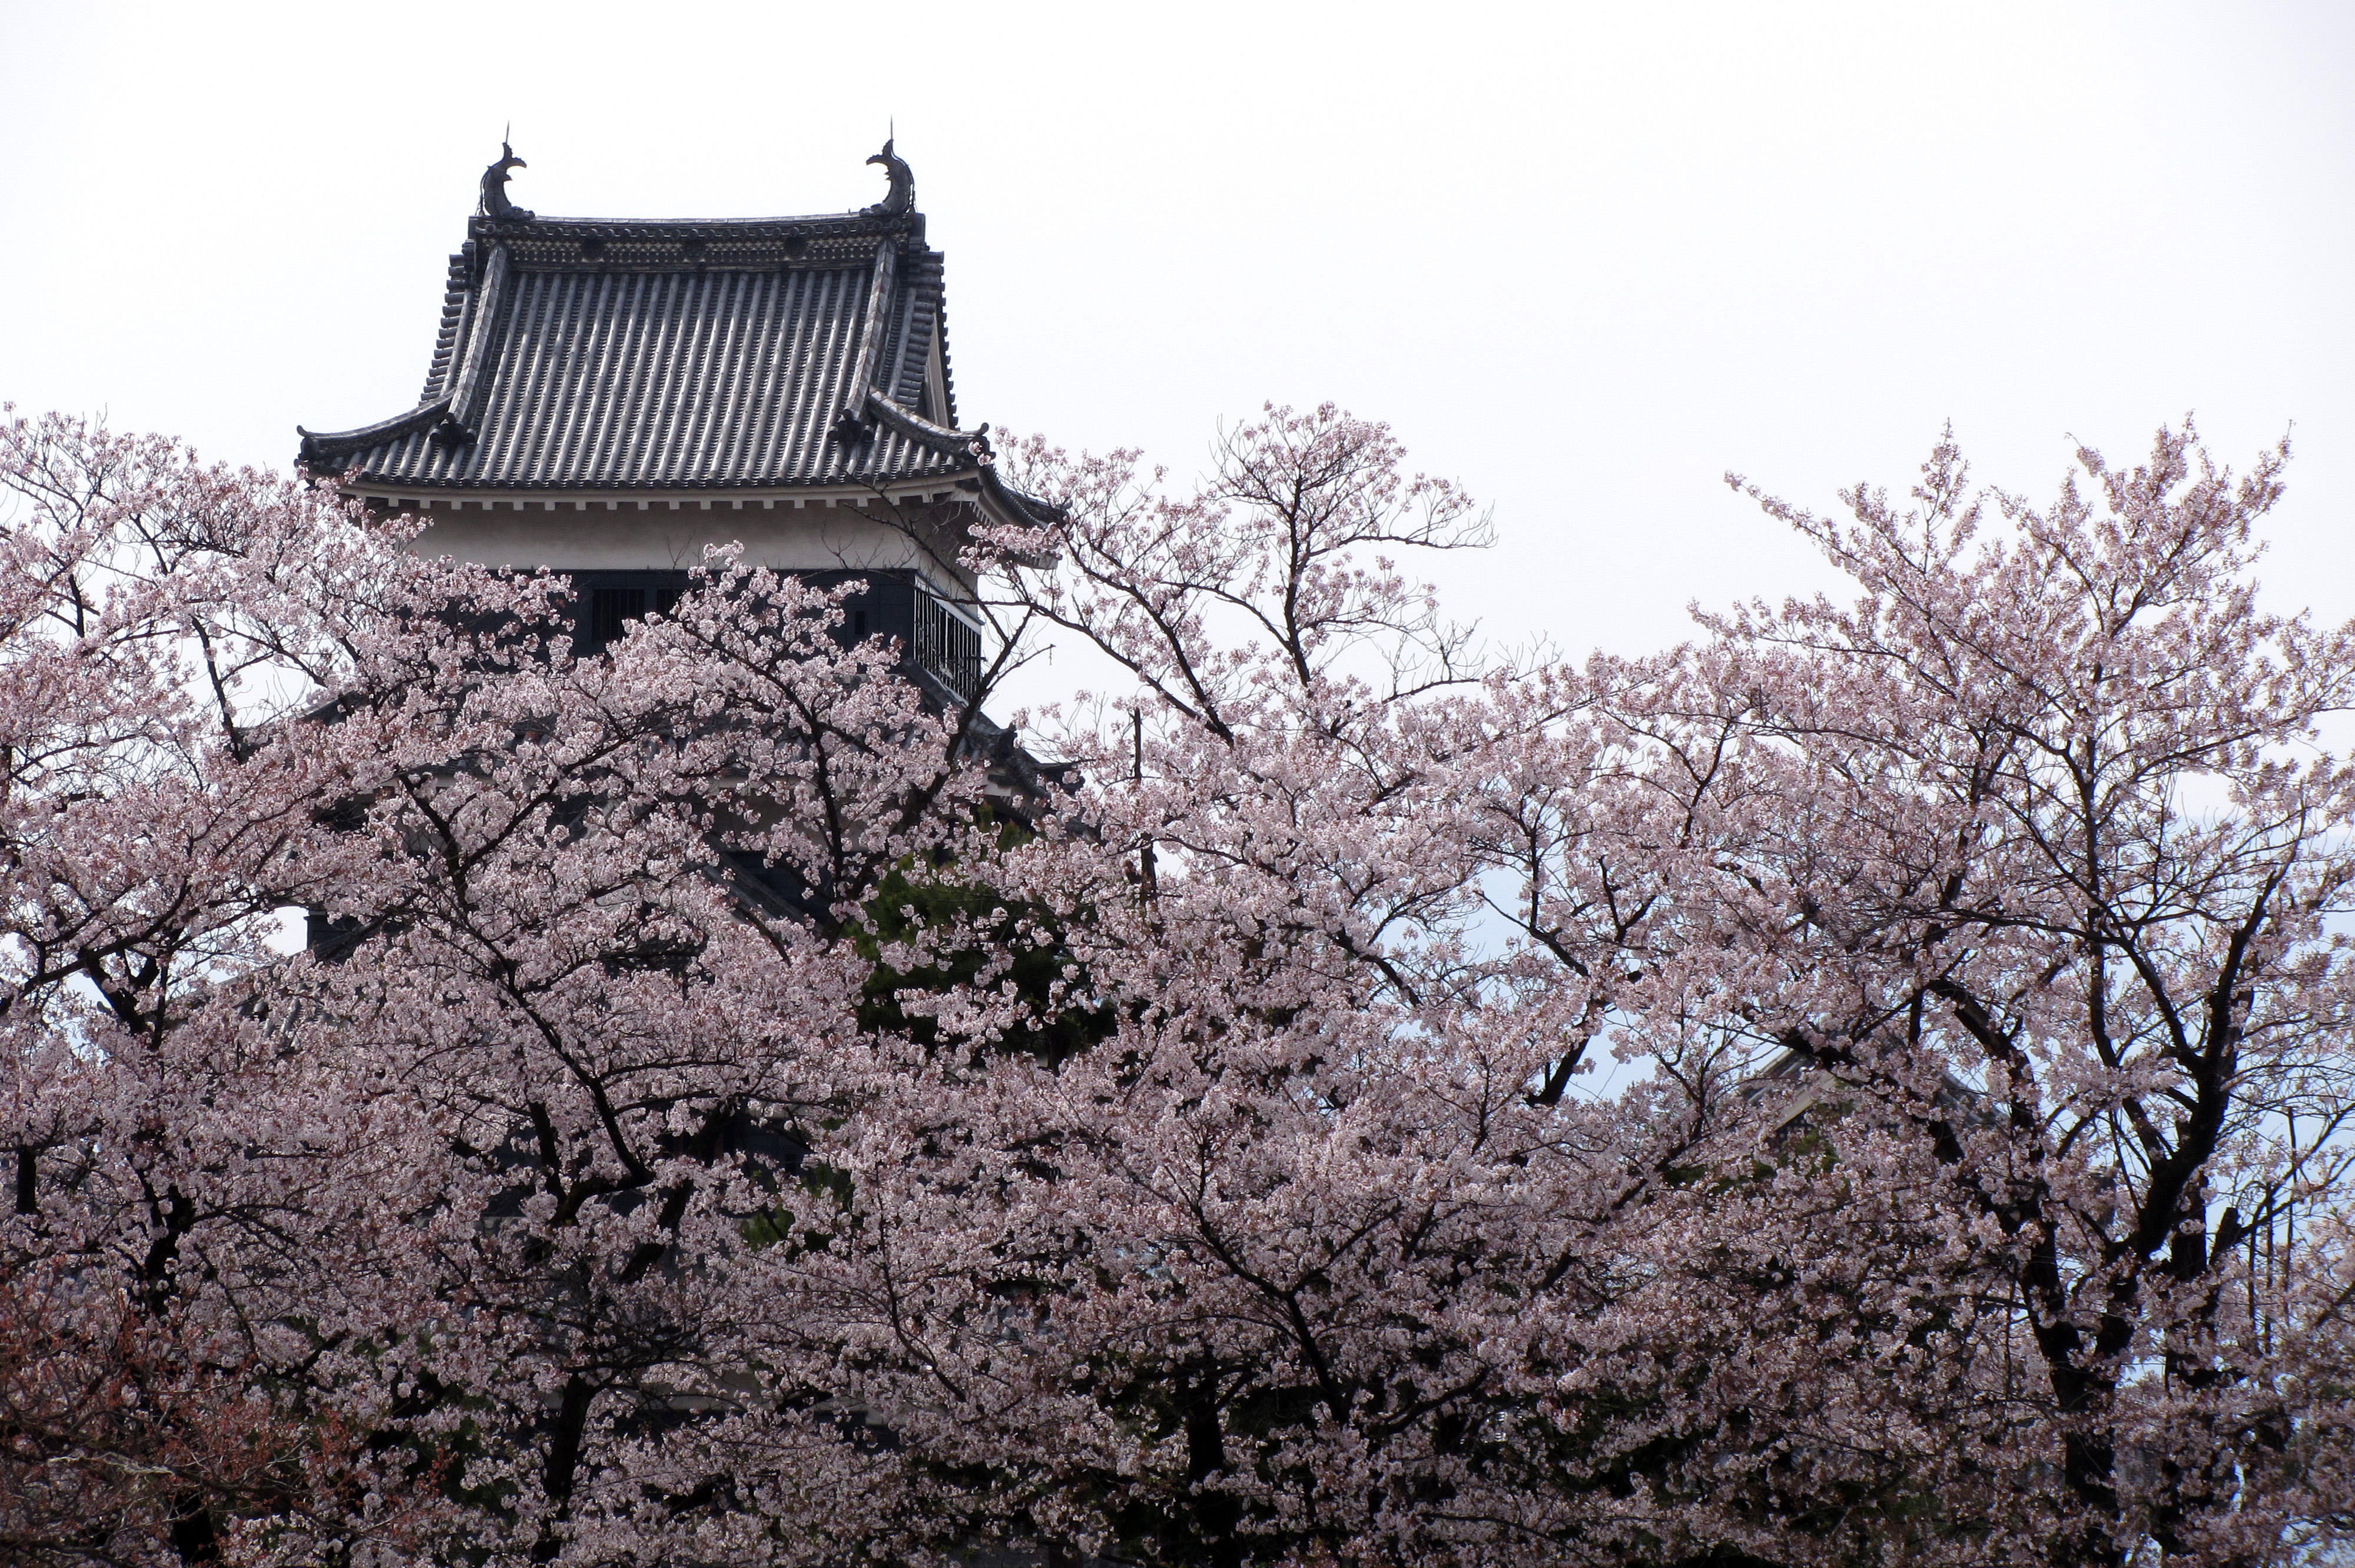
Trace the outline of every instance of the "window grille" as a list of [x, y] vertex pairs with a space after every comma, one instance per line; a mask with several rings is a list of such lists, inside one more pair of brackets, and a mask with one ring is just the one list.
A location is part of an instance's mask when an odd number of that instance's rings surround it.
[[642, 618], [651, 609], [668, 614], [676, 606], [682, 591], [674, 588], [622, 587], [591, 588], [584, 649], [602, 649], [623, 637], [630, 622]]
[[647, 590], [637, 588], [600, 588], [592, 590], [590, 642], [602, 648], [623, 637], [628, 622], [643, 617], [646, 609]]
[[979, 631], [932, 595], [920, 588], [914, 594], [914, 662], [922, 669], [934, 675], [960, 696], [970, 698], [976, 691], [980, 676], [981, 637]]

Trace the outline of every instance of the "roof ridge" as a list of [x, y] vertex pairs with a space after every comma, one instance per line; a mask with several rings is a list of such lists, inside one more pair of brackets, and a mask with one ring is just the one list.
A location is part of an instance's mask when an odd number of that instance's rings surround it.
[[865, 397], [865, 410], [875, 419], [901, 435], [937, 450], [967, 452], [977, 457], [989, 452], [986, 423], [974, 431], [964, 431], [923, 418], [886, 396], [880, 389], [869, 388]]
[[469, 258], [464, 249], [449, 257], [442, 317], [437, 333], [436, 346], [427, 379], [419, 397], [421, 405], [440, 397], [455, 349], [461, 319], [469, 295]]
[[897, 247], [885, 242], [877, 247], [866, 302], [862, 313], [858, 349], [844, 388], [844, 402], [836, 418], [836, 438], [848, 443], [865, 434], [867, 397], [877, 378], [886, 323], [883, 316], [895, 290]]
[[474, 292], [474, 307], [469, 313], [471, 324], [449, 397], [449, 420], [453, 433], [469, 441], [474, 437], [484, 387], [483, 366], [488, 344], [498, 334], [509, 266], [507, 247], [501, 245], [494, 247], [485, 263], [481, 286]]

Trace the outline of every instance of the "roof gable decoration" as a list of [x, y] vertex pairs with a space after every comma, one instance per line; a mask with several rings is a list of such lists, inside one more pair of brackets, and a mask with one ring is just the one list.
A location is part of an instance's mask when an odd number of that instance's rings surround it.
[[913, 178], [910, 166], [894, 154], [894, 138], [889, 136], [880, 152], [866, 160], [868, 165], [881, 164], [885, 167], [890, 184], [886, 198], [867, 210], [878, 216], [892, 217], [913, 212]]
[[628, 220], [539, 217], [506, 198], [510, 170], [527, 166], [508, 144], [482, 175], [480, 208], [453, 264], [432, 366], [419, 403], [389, 418], [336, 433], [298, 429], [304, 468], [343, 477], [349, 488], [424, 493], [741, 490], [958, 481], [999, 505], [1020, 505], [991, 475], [986, 428], [958, 429], [944, 328], [942, 256], [927, 246], [909, 167], [889, 141], [875, 157], [890, 182], [883, 201], [854, 212], [777, 218]]
[[511, 145], [503, 139], [501, 158], [485, 170], [481, 179], [478, 212], [483, 216], [494, 218], [528, 220], [537, 215], [515, 206], [505, 192], [511, 169], [529, 166], [524, 160], [514, 155]]

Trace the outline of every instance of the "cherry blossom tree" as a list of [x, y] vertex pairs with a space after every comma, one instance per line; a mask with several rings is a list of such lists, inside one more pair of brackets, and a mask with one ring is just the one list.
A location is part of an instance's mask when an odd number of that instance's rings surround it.
[[[1014, 455], [1023, 483], [1058, 502], [1052, 524], [986, 540], [996, 562], [1056, 561], [1007, 583], [1010, 603], [1107, 654], [1124, 683], [1079, 704], [1060, 741], [1094, 781], [1080, 805], [986, 869], [1001, 904], [881, 956], [903, 975], [935, 969], [941, 949], [1049, 948], [1065, 956], [1059, 984], [900, 994], [929, 1024], [892, 1070], [911, 1091], [872, 1102], [844, 1128], [844, 1224], [779, 1277], [828, 1370], [896, 1440], [895, 1462], [941, 1499], [957, 1530], [1176, 1561], [1560, 1558], [1592, 1486], [1531, 1479], [1518, 1434], [1571, 1347], [1568, 1316], [1645, 1190], [1687, 1157], [1710, 1107], [1658, 1086], [1605, 1103], [1568, 1091], [1644, 961], [1654, 810], [1609, 775], [1613, 744], [1579, 675], [1483, 664], [1387, 556], [1478, 543], [1480, 522], [1454, 486], [1406, 475], [1388, 431], [1329, 409], [1271, 414], [1230, 434], [1203, 488], [1171, 496], [1122, 457], [1072, 461], [1035, 444]], [[1100, 1038], [1050, 1055], [1027, 1046], [1078, 1012]]]
[[9, 1318], [8, 1518], [27, 1552], [139, 1562], [157, 1542], [197, 1559], [226, 1550], [248, 1505], [277, 1521], [260, 1555], [395, 1539], [410, 1518], [410, 1477], [339, 1446], [335, 1411], [312, 1398], [365, 1376], [347, 1358], [357, 1332], [397, 1332], [438, 1312], [416, 1252], [433, 1213], [439, 1173], [399, 1104], [330, 1061], [288, 1051], [282, 1013], [259, 987], [283, 906], [320, 897], [353, 863], [313, 821], [342, 759], [288, 725], [309, 685], [343, 689], [417, 654], [390, 615], [430, 602], [439, 578], [398, 551], [374, 547], [316, 494], [197, 465], [167, 441], [124, 440], [53, 418], [0, 425], [0, 463], [9, 502], [0, 686], [6, 892], [5, 1015], [15, 1200], [0, 1256]]
[[1935, 450], [1904, 510], [1860, 486], [1839, 521], [1764, 499], [1857, 583], [1851, 606], [1817, 599], [1707, 618], [1708, 642], [1658, 663], [1614, 669], [1611, 705], [1692, 825], [1674, 874], [1677, 940], [1627, 1004], [1631, 1045], [1739, 1075], [1776, 1053], [1805, 1102], [1731, 1187], [1685, 1192], [1639, 1308], [1685, 1316], [1620, 1374], [1709, 1391], [1655, 1417], [1692, 1456], [1683, 1479], [1759, 1552], [1796, 1520], [1828, 1537], [1884, 1535], [1914, 1550], [2111, 1563], [2156, 1549], [2193, 1561], [2263, 1562], [2329, 1547], [2350, 1521], [2347, 1123], [2351, 1109], [2344, 912], [2354, 871], [2349, 767], [2323, 743], [2355, 691], [2355, 632], [2266, 612], [2256, 600], [2257, 524], [2280, 495], [2285, 448], [2238, 479], [2211, 463], [2188, 429], [2160, 432], [2146, 463], [2120, 470], [2089, 450], [2052, 504], [1974, 491], [1951, 438]]
[[[559, 582], [506, 579], [411, 550], [413, 525], [378, 523], [325, 492], [204, 467], [169, 442], [122, 440], [57, 418], [6, 426], [10, 617], [5, 641], [11, 1128], [16, 1193], [4, 1258], [13, 1337], [55, 1368], [11, 1389], [11, 1514], [60, 1559], [389, 1560], [443, 1549], [548, 1561], [572, 1542], [574, 1499], [635, 1433], [677, 1421], [746, 1372], [734, 1266], [759, 1251], [779, 1189], [797, 1180], [807, 1113], [837, 1114], [859, 1077], [856, 1017], [868, 966], [843, 931], [873, 884], [900, 861], [953, 853], [981, 821], [967, 709], [942, 711], [893, 675], [894, 651], [841, 639], [838, 597], [716, 558], [702, 590], [609, 654], [572, 657]], [[334, 939], [304, 957], [272, 946], [295, 906]], [[145, 1390], [118, 1420], [60, 1389]], [[41, 1532], [60, 1510], [90, 1527]]]
[[[2280, 453], [2237, 482], [2170, 432], [2139, 470], [2080, 454], [2094, 499], [1976, 501], [1950, 442], [1932, 461], [1911, 515], [1859, 491], [1851, 525], [1770, 503], [1856, 579], [1861, 599], [1706, 619], [1703, 641], [1662, 660], [1477, 669], [1384, 556], [1455, 541], [1468, 514], [1452, 489], [1402, 477], [1386, 431], [1323, 409], [1239, 429], [1200, 492], [1170, 497], [1121, 458], [1071, 462], [1034, 446], [1024, 482], [1063, 504], [1055, 524], [994, 541], [1007, 557], [1060, 563], [1015, 585], [1022, 608], [1104, 652], [1126, 677], [1064, 735], [1094, 779], [1079, 820], [990, 868], [1027, 916], [936, 938], [1068, 951], [1064, 992], [929, 998], [932, 1036], [897, 1073], [920, 1088], [852, 1122], [847, 1235], [792, 1277], [831, 1364], [975, 1528], [1169, 1560], [1719, 1561], [2270, 1559], [2318, 1548], [2347, 1522], [2343, 959], [2347, 786], [2317, 726], [2347, 704], [2350, 640], [2256, 609], [2254, 526], [2278, 493]], [[997, 1050], [1078, 1001], [1107, 1033], [1054, 1062]], [[1604, 1101], [1573, 1092], [1598, 1049], [1636, 1065], [1636, 1082]]]
[[[847, 636], [840, 596], [715, 554], [677, 608], [576, 656], [563, 584], [438, 561], [410, 523], [55, 418], [5, 426], [0, 703], [11, 1214], [0, 1228], [0, 1542], [55, 1562], [938, 1562], [999, 1542], [1049, 1562], [1540, 1563], [2284, 1561], [2331, 1550], [2350, 1511], [2345, 895], [2349, 775], [2321, 743], [2355, 676], [2355, 641], [2257, 608], [2254, 527], [2279, 491], [2279, 454], [2236, 481], [2175, 433], [2123, 472], [2093, 455], [2052, 506], [1975, 493], [1949, 442], [1904, 510], [1859, 489], [1844, 522], [1767, 502], [1855, 580], [1858, 599], [1733, 610], [1673, 654], [1570, 664], [1481, 651], [1399, 562], [1483, 542], [1483, 519], [1452, 484], [1411, 475], [1389, 430], [1326, 408], [1238, 426], [1199, 485], [1026, 442], [996, 460], [1041, 506], [973, 546], [1004, 634], [970, 701], [903, 681], [899, 649]], [[1017, 800], [988, 772], [990, 681], [1047, 639], [1091, 652], [1104, 680], [1030, 724], [1081, 782]]]

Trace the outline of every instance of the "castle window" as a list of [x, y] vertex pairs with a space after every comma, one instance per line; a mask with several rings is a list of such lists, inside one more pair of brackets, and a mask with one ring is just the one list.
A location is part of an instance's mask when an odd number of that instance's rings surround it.
[[628, 622], [644, 617], [647, 608], [647, 590], [642, 588], [599, 588], [591, 591], [589, 644], [602, 648], [623, 637]]

